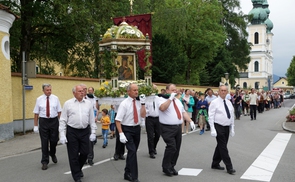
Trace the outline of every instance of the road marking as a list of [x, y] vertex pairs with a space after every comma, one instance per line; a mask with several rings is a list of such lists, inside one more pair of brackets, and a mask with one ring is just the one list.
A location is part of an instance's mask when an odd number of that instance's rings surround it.
[[[82, 170], [92, 167], [96, 165], [102, 164], [108, 162], [110, 162], [108, 161], [115, 159], [112, 157], [107, 159], [94, 163], [93, 166], [88, 165], [84, 166], [83, 166]], [[67, 171], [69, 172], [65, 172], [64, 174], [71, 174], [71, 171]], [[125, 156], [127, 153], [124, 153]]]
[[[107, 159], [94, 163], [93, 166], [87, 165], [86, 166], [84, 165], [82, 169], [83, 170], [94, 166], [97, 165], [105, 163], [110, 161], [114, 159], [113, 157]], [[193, 133], [199, 131], [199, 129], [197, 129], [195, 130], [191, 131], [187, 134]], [[71, 171], [67, 171], [69, 172], [65, 172], [64, 174], [71, 174]], [[186, 134], [182, 134], [182, 136], [188, 135]], [[128, 153], [123, 154], [126, 156], [127, 154]], [[140, 150], [139, 148], [138, 151]]]
[[269, 182], [270, 181], [275, 170], [291, 137], [292, 134], [286, 133], [278, 133], [275, 137], [263, 151], [247, 170], [242, 176], [241, 179], [246, 179], [250, 180], [263, 181]]
[[201, 173], [202, 169], [198, 169], [188, 168], [182, 168], [182, 169], [178, 171], [179, 176], [180, 175], [191, 176], [197, 176]]

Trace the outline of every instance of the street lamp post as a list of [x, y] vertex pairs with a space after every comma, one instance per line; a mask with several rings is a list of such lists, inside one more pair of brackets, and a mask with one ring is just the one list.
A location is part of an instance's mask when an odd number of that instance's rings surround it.
[[225, 78], [226, 80], [225, 86], [228, 86], [228, 82], [227, 81], [228, 81], [229, 73], [223, 73], [225, 74]]

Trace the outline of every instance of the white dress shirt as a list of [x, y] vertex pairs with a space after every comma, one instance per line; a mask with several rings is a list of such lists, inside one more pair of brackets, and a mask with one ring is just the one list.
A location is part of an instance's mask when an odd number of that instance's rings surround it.
[[159, 115], [159, 108], [157, 107], [157, 103], [156, 103], [159, 97], [157, 96], [154, 97], [152, 102], [146, 102], [146, 114], [147, 118], [149, 116], [154, 117], [158, 117]]
[[[165, 111], [160, 111], [159, 109], [159, 119], [160, 123], [168, 125], [173, 125], [182, 124], [183, 122], [183, 112], [185, 112], [184, 107], [180, 100], [175, 98], [174, 99], [176, 104], [179, 110], [181, 115], [181, 119], [178, 119], [176, 111], [174, 107], [173, 100], [168, 107]], [[158, 110], [162, 104], [168, 100], [162, 97], [159, 97], [157, 100], [157, 104]]]
[[234, 109], [232, 104], [229, 100], [225, 99], [225, 101], [230, 113], [230, 118], [227, 117], [227, 115], [224, 104], [224, 99], [223, 99], [220, 97], [216, 98], [218, 99], [213, 100], [209, 106], [209, 114], [208, 112], [209, 118], [208, 117], [210, 126], [211, 126], [215, 123], [216, 123], [223, 126], [227, 126], [234, 125]]
[[135, 100], [136, 106], [138, 117], [138, 121], [137, 125], [134, 121], [133, 106], [133, 98], [132, 98], [128, 96], [127, 98], [123, 100], [119, 106], [115, 120], [121, 122], [121, 125], [128, 126], [133, 126], [140, 125], [141, 121], [142, 123], [142, 117], [141, 119], [140, 112], [141, 106], [140, 101], [136, 100], [136, 102]]
[[96, 103], [97, 99], [95, 96], [92, 98], [91, 98], [86, 95], [86, 98], [84, 98], [88, 100], [92, 103], [94, 111], [97, 111]]
[[208, 94], [205, 99], [208, 103], [209, 104], [218, 97], [214, 96], [216, 95], [212, 95], [211, 98]]
[[250, 101], [250, 105], [257, 105], [257, 102], [258, 96], [255, 92], [254, 94], [250, 93], [249, 95]]
[[89, 124], [91, 128], [91, 133], [95, 133], [97, 127], [95, 123], [94, 113], [93, 108], [93, 106], [91, 102], [85, 99], [84, 99], [80, 102], [75, 98], [73, 98], [65, 102], [61, 115], [60, 119], [59, 132], [62, 132], [66, 130], [67, 125], [73, 128], [80, 129], [84, 129], [88, 127]]
[[[46, 110], [47, 96], [44, 94], [43, 94], [36, 99], [36, 103], [33, 112], [34, 114], [38, 114], [40, 116], [38, 117], [47, 118], [46, 114]], [[58, 112], [61, 112], [62, 110], [60, 102], [57, 96], [56, 96], [52, 94], [49, 97], [50, 114], [50, 118], [54, 118], [58, 116]]]

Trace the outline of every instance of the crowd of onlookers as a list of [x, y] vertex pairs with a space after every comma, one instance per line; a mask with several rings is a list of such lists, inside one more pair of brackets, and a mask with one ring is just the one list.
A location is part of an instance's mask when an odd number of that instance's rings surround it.
[[[211, 101], [218, 97], [218, 92], [214, 91], [210, 88], [206, 89], [204, 92], [181, 88], [178, 91], [177, 98], [181, 100], [184, 105], [186, 110], [189, 114], [194, 122], [200, 127], [200, 134], [203, 135], [205, 127], [207, 131], [211, 129], [208, 123], [208, 109]], [[268, 111], [273, 108], [274, 109], [280, 108], [284, 104], [284, 100], [283, 91], [263, 91], [265, 90], [260, 91], [253, 89], [254, 92], [257, 96], [257, 105], [255, 109], [258, 113], [263, 113], [264, 111]], [[252, 90], [237, 89], [234, 91], [230, 91], [226, 97], [226, 99], [230, 100], [233, 105], [235, 109], [235, 119], [239, 121], [241, 116], [250, 116], [250, 95]], [[184, 121], [182, 129], [182, 133], [188, 133], [189, 124], [185, 121]], [[161, 94], [165, 94], [165, 89], [161, 89]], [[186, 132], [185, 129], [185, 125], [186, 126]]]

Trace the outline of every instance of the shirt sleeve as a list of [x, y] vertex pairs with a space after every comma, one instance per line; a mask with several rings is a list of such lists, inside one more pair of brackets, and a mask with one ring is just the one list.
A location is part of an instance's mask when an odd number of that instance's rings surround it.
[[39, 104], [38, 99], [37, 97], [36, 102], [33, 112], [35, 114], [39, 114]]
[[211, 101], [211, 104], [209, 106], [209, 110], [208, 114], [209, 116], [208, 121], [210, 125], [211, 128], [214, 128], [214, 120], [217, 107], [216, 108], [216, 103], [214, 102], [212, 103]]
[[66, 101], [63, 107], [59, 121], [59, 132], [63, 132], [66, 131], [66, 127], [67, 119], [68, 118], [67, 115], [67, 103]]
[[[90, 106], [90, 111], [89, 122], [91, 129], [91, 134], [96, 133], [97, 127], [95, 123], [94, 112], [93, 108], [91, 107]], [[92, 107], [92, 104], [90, 101], [91, 105]]]
[[115, 120], [118, 121], [122, 122], [123, 120], [125, 111], [124, 102], [121, 102], [120, 106], [119, 106]]

